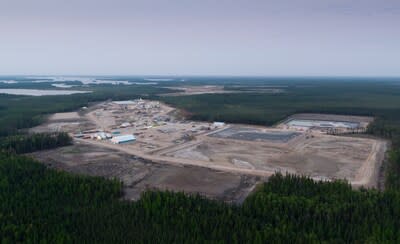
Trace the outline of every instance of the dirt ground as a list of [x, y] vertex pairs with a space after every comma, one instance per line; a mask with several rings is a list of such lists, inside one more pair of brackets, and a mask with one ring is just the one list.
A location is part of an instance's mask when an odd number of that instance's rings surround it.
[[[137, 100], [133, 101], [103, 102], [78, 113], [65, 113], [53, 115], [45, 124], [31, 129], [36, 132], [53, 131], [66, 131], [75, 136], [81, 132], [86, 136], [74, 139], [75, 143], [79, 145], [51, 151], [34, 155], [45, 162], [53, 162], [52, 166], [74, 172], [85, 174], [120, 178], [124, 184], [127, 199], [137, 199], [142, 191], [147, 188], [166, 189], [191, 193], [197, 192], [209, 197], [229, 201], [240, 201], [260, 179], [264, 180], [276, 172], [306, 175], [314, 179], [346, 179], [354, 186], [377, 187], [379, 170], [384, 158], [387, 145], [386, 141], [373, 138], [328, 135], [319, 131], [299, 131], [281, 128], [245, 125], [217, 125], [212, 123], [189, 121], [175, 117], [175, 109], [157, 101]], [[137, 140], [133, 143], [118, 145], [112, 144], [110, 140], [102, 140], [88, 139], [100, 131], [110, 134], [117, 133], [123, 135], [133, 134]], [[303, 114], [298, 118], [319, 119], [353, 120], [368, 123], [370, 118], [351, 116]]]
[[292, 119], [296, 119], [323, 120], [343, 121], [352, 122], [362, 122], [369, 123], [373, 121], [373, 117], [363, 116], [343, 115], [327, 114], [307, 113], [298, 113], [300, 114], [296, 114], [289, 116], [288, 120]]
[[65, 113], [56, 113], [48, 117], [46, 122], [38, 126], [34, 127], [29, 130], [32, 133], [58, 132], [62, 131], [67, 132], [72, 134], [77, 133], [90, 129], [96, 129], [97, 125], [84, 117], [83, 115], [77, 112], [67, 112]]
[[66, 120], [76, 120], [81, 118], [77, 112], [66, 112], [64, 113], [56, 113], [49, 117], [49, 121]]
[[383, 159], [384, 153], [386, 149], [386, 143], [382, 141], [360, 138], [342, 137], [316, 134], [311, 137], [306, 137], [298, 138], [297, 142], [288, 144], [278, 144], [259, 142], [252, 142], [238, 141], [226, 139], [206, 138], [201, 142], [176, 150], [172, 150], [165, 152], [165, 156], [212, 162], [216, 164], [223, 163], [230, 163], [232, 167], [264, 171], [290, 173], [305, 175], [318, 179], [346, 179], [356, 186], [364, 185], [370, 187], [375, 187], [377, 183], [376, 167]]
[[33, 153], [31, 155], [52, 168], [63, 170], [74, 173], [95, 176], [102, 176], [108, 178], [118, 178], [123, 182], [124, 188], [124, 198], [131, 200], [137, 200], [142, 192], [148, 189], [170, 190], [177, 192], [185, 192], [190, 194], [194, 194], [198, 193], [209, 198], [238, 203], [242, 202], [255, 186], [262, 179], [259, 177], [235, 174], [212, 170], [206, 168], [190, 166], [175, 166], [162, 164], [158, 164], [144, 160], [128, 154], [103, 147], [99, 147], [90, 145], [77, 143], [71, 146], [50, 150]]

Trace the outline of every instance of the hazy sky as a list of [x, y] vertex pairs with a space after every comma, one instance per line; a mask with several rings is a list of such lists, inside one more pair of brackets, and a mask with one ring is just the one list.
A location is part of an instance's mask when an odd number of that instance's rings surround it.
[[400, 0], [184, 0], [0, 0], [0, 74], [54, 74], [97, 75], [101, 74], [120, 75], [150, 74], [169, 75], [313, 75], [400, 76]]

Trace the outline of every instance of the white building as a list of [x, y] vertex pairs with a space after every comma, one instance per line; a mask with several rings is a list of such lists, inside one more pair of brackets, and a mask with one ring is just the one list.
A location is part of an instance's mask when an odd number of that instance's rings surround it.
[[107, 137], [106, 133], [102, 132], [98, 132], [100, 133], [97, 133], [93, 136], [98, 140], [103, 140], [107, 139]]
[[128, 122], [123, 122], [125, 123], [122, 123], [120, 127], [123, 128], [129, 127], [132, 125]]
[[213, 126], [218, 127], [222, 127], [226, 124], [223, 122], [215, 122], [214, 121]]
[[127, 143], [134, 142], [136, 139], [134, 135], [123, 135], [119, 136], [116, 136], [111, 139], [111, 142], [114, 144], [122, 144]]
[[137, 104], [133, 101], [127, 100], [129, 101], [113, 101], [114, 104], [121, 105], [132, 105]]

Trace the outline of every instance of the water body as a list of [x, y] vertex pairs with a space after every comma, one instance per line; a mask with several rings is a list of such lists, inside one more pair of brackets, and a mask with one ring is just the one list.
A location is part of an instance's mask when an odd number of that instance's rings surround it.
[[22, 95], [37, 96], [57, 95], [67, 95], [83, 93], [91, 93], [91, 91], [87, 91], [69, 90], [48, 90], [30, 89], [0, 89], [0, 94]]
[[53, 77], [49, 76], [46, 76], [42, 77], [28, 77], [32, 79], [38, 79], [32, 82], [50, 82], [48, 81], [55, 82], [63, 82], [74, 81], [78, 81], [85, 85], [94, 84], [106, 84], [119, 85], [121, 84], [126, 85], [130, 85], [130, 82], [127, 80], [123, 80], [103, 79], [99, 79], [95, 77], [77, 77], [65, 76]]
[[71, 88], [74, 86], [72, 85], [68, 85], [63, 83], [61, 84], [52, 84], [52, 86], [60, 88]]
[[19, 83], [17, 81], [13, 80], [0, 80], [0, 83], [9, 84], [14, 84]]

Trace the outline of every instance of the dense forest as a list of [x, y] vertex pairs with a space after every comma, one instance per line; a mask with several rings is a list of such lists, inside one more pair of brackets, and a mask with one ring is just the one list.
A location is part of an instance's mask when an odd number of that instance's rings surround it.
[[232, 243], [263, 243], [267, 240], [271, 242], [288, 243], [333, 242], [337, 243], [350, 242], [367, 243], [396, 242], [400, 241], [400, 193], [396, 191], [354, 190], [345, 182], [317, 182], [303, 177], [276, 175], [263, 185], [240, 206], [205, 199], [199, 196], [187, 196], [181, 193], [161, 192], [146, 192], [138, 202], [126, 202], [119, 200], [121, 194], [121, 185], [118, 181], [106, 180], [94, 177], [77, 176], [51, 170], [27, 157], [0, 154], [0, 234], [2, 243], [30, 242], [107, 243], [158, 243], [162, 242], [177, 243], [221, 242]]
[[[354, 82], [325, 81], [317, 84], [312, 82], [304, 83], [291, 83], [284, 88], [284, 92], [276, 94], [260, 93], [236, 93], [220, 95], [216, 94], [209, 94], [173, 97], [160, 97], [163, 101], [187, 111], [190, 118], [196, 120], [219, 121], [265, 125], [272, 125], [295, 113], [326, 113], [371, 116], [376, 119], [368, 128], [368, 133], [391, 141], [392, 149], [389, 154], [386, 182], [386, 187], [392, 187], [400, 189], [400, 138], [400, 87], [398, 83], [388, 82], [368, 82], [364, 83]], [[238, 87], [226, 85], [227, 90], [233, 89], [237, 91], [249, 87]]]
[[[315, 83], [295, 84], [285, 86], [282, 93], [242, 93], [214, 94], [207, 94], [187, 96], [176, 96], [160, 97], [160, 99], [174, 106], [187, 110], [191, 115], [191, 119], [213, 121], [223, 121], [235, 123], [247, 123], [265, 125], [272, 125], [295, 113], [309, 112], [318, 113], [327, 113], [357, 115], [364, 115], [377, 117], [388, 123], [392, 123], [396, 122], [396, 126], [400, 125], [400, 86], [397, 84], [378, 82], [361, 84], [356, 82], [344, 83], [321, 82], [316, 85]], [[232, 90], [231, 86], [226, 85], [225, 89]], [[248, 87], [240, 88], [246, 90]], [[234, 89], [238, 91], [239, 87]]]
[[[92, 94], [35, 98], [31, 97], [0, 95], [0, 243], [28, 242], [33, 243], [127, 243], [158, 243], [162, 242], [177, 243], [223, 242], [228, 243], [276, 243], [311, 243], [316, 242], [339, 243], [372, 243], [400, 243], [400, 87], [392, 84], [365, 83], [360, 87], [357, 83], [329, 83], [319, 86], [309, 86], [290, 85], [283, 94], [255, 94], [204, 95], [181, 97], [156, 97], [156, 93], [163, 88], [149, 87], [134, 89], [113, 88], [110, 93], [105, 86]], [[369, 115], [378, 118], [368, 129], [368, 133], [392, 140], [392, 147], [388, 159], [386, 191], [367, 189], [354, 190], [346, 181], [317, 182], [305, 177], [289, 175], [275, 175], [248, 197], [242, 205], [233, 205], [206, 199], [200, 196], [188, 196], [182, 193], [160, 192], [146, 192], [138, 202], [121, 201], [122, 187], [120, 181], [75, 175], [50, 169], [32, 159], [18, 154], [70, 144], [70, 138], [64, 134], [40, 134], [26, 135], [23, 129], [40, 123], [48, 113], [73, 110], [92, 102], [111, 97], [115, 99], [133, 98], [145, 95], [162, 100], [188, 110], [194, 119], [228, 121], [245, 123], [272, 124], [295, 112], [318, 112]]]
[[13, 152], [19, 154], [32, 152], [42, 150], [55, 148], [72, 144], [72, 139], [67, 133], [63, 132], [59, 132], [55, 133], [44, 133], [16, 135], [5, 137], [0, 137], [0, 148], [8, 152]]

